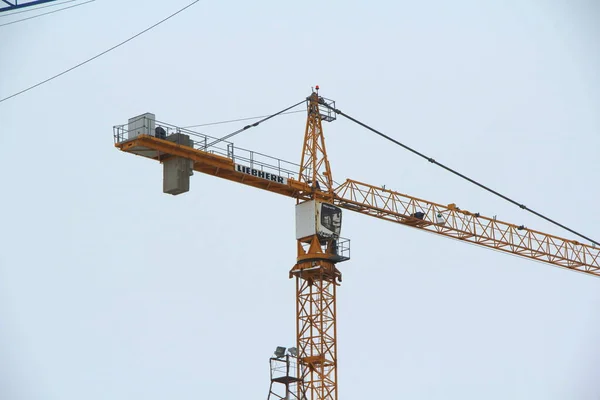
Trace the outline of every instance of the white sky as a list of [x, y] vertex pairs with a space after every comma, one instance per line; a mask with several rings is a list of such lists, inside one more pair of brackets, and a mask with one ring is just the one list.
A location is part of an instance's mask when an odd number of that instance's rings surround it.
[[[0, 104], [0, 163], [3, 179], [0, 252], [0, 399], [20, 400], [177, 399], [266, 399], [269, 383], [268, 359], [276, 345], [291, 346], [295, 339], [294, 281], [287, 276], [295, 261], [294, 200], [196, 173], [190, 193], [175, 197], [162, 194], [161, 165], [114, 149], [111, 127], [146, 111], [174, 124], [187, 125], [272, 113], [303, 99], [315, 85], [343, 111], [454, 168], [598, 240], [598, 150], [600, 146], [599, 7], [596, 1], [414, 2], [371, 1], [231, 2], [205, 0], [163, 25], [99, 59], [52, 82]], [[352, 260], [340, 265], [345, 278], [338, 292], [339, 399], [499, 399], [590, 400], [599, 398], [600, 279], [453, 241], [346, 211], [342, 235], [352, 240]], [[161, 2], [100, 0], [85, 6], [0, 28], [0, 99], [53, 75], [127, 38], [188, 3], [184, 1]], [[335, 181], [353, 178], [443, 204], [454, 202], [465, 209], [562, 236], [573, 237], [390, 144], [344, 119], [324, 126]], [[305, 122], [302, 113], [283, 116], [235, 137], [235, 144], [298, 163]], [[245, 125], [241, 123], [201, 130], [216, 137]]]

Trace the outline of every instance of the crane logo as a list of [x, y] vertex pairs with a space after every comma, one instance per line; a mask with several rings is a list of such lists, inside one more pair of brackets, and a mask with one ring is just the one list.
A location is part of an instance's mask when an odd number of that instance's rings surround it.
[[235, 170], [238, 172], [244, 173], [249, 175], [278, 183], [283, 184], [287, 184], [287, 178], [274, 174], [248, 167], [239, 164], [235, 164]]

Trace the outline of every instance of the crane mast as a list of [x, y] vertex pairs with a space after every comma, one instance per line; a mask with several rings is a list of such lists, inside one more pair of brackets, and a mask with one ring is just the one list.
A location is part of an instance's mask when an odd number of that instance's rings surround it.
[[[163, 191], [172, 194], [185, 193], [189, 188], [189, 176], [195, 171], [251, 186], [296, 199], [296, 227], [297, 255], [296, 262], [289, 272], [289, 277], [296, 280], [296, 304], [297, 378], [284, 377], [297, 383], [295, 398], [303, 400], [338, 400], [337, 372], [336, 289], [343, 277], [336, 265], [349, 259], [349, 240], [340, 237], [341, 208], [496, 250], [600, 277], [600, 248], [545, 233], [462, 209], [455, 204], [439, 204], [380, 187], [348, 179], [342, 184], [334, 185], [324, 141], [322, 122], [335, 120], [333, 102], [318, 95], [318, 88], [307, 99], [307, 120], [300, 166], [255, 152], [237, 148], [231, 143], [163, 123], [155, 127], [159, 122], [149, 113], [130, 119], [128, 124], [113, 127], [115, 146], [122, 151], [162, 162], [164, 172]], [[322, 230], [320, 223], [330, 226]]]
[[[337, 241], [334, 237], [326, 239], [315, 233], [309, 236], [298, 238], [297, 247], [297, 262], [290, 272], [290, 277], [296, 278], [296, 323], [298, 358], [301, 364], [301, 382], [299, 386], [302, 394], [299, 398], [326, 400], [338, 400], [337, 384], [336, 299], [336, 288], [341, 280], [341, 274], [335, 264], [342, 260], [337, 253]], [[309, 200], [315, 202], [320, 199], [333, 203], [334, 190], [330, 166], [328, 161], [322, 127], [322, 121], [319, 106], [320, 96], [315, 92], [308, 98], [308, 114], [298, 181], [305, 183], [311, 190], [307, 193]], [[299, 198], [296, 203], [302, 203]]]

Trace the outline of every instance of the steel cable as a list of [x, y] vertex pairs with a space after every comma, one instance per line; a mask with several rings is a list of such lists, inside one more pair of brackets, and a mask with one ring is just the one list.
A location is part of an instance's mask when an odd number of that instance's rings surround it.
[[29, 87], [4, 98], [0, 99], [0, 103], [24, 93], [55, 79], [69, 72], [90, 62], [115, 49], [125, 44], [147, 32], [177, 15], [200, 1], [201, 0], [196, 0], [194, 1], [156, 23], [138, 33], [106, 50], [74, 66], [38, 83]]
[[228, 139], [246, 130], [257, 126], [261, 123], [266, 121], [278, 115], [284, 114], [287, 111], [305, 102], [307, 100], [303, 99], [303, 100], [274, 114], [268, 116], [250, 125], [247, 125], [242, 128], [220, 138], [206, 145], [204, 148], [205, 149], [214, 145], [220, 142]]
[[447, 166], [438, 162], [434, 159], [390, 137], [362, 122], [323, 102], [319, 103], [338, 114], [341, 115], [359, 125], [409, 151], [446, 170], [495, 195], [545, 220], [570, 232], [580, 237], [589, 241], [595, 245], [600, 245], [600, 243], [542, 214], [536, 211], [531, 209], [523, 204], [486, 186]]

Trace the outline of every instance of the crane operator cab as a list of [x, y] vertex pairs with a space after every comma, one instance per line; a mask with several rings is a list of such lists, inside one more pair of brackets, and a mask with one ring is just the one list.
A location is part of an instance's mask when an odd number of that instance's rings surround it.
[[296, 240], [307, 239], [317, 235], [321, 244], [330, 250], [327, 252], [333, 255], [345, 258], [341, 253], [349, 252], [349, 240], [340, 237], [342, 220], [342, 209], [332, 204], [326, 203], [315, 200], [311, 200], [296, 205]]
[[320, 239], [338, 239], [340, 235], [341, 231], [342, 209], [331, 204], [314, 200], [310, 200], [296, 205], [296, 239], [301, 239], [309, 236], [318, 235]]

